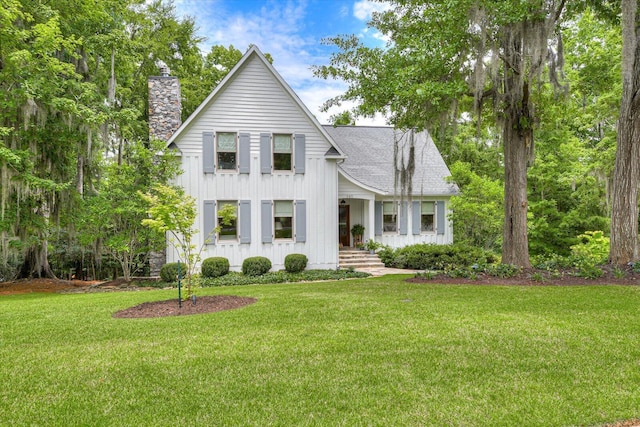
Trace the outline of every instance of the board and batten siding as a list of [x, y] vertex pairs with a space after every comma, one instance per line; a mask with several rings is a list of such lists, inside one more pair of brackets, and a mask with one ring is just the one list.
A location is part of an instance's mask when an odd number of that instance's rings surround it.
[[[195, 242], [198, 248], [204, 243], [202, 210], [205, 201], [249, 201], [251, 215], [251, 230], [250, 243], [220, 241], [206, 246], [202, 254], [202, 260], [213, 255], [229, 258], [232, 270], [240, 270], [243, 260], [252, 256], [265, 256], [271, 260], [274, 271], [283, 268], [285, 256], [292, 253], [304, 253], [309, 259], [308, 268], [336, 268], [338, 259], [337, 214], [337, 165], [335, 160], [327, 160], [324, 156], [331, 146], [306, 114], [292, 99], [258, 57], [250, 57], [227, 84], [174, 141], [181, 152], [183, 174], [176, 179], [176, 184], [182, 186], [189, 195], [195, 197], [199, 213], [195, 226], [200, 232]], [[261, 243], [261, 204], [263, 200], [304, 200], [306, 205], [306, 242], [280, 241]], [[218, 171], [206, 174], [203, 169], [203, 132], [232, 132], [249, 135], [249, 173]], [[305, 173], [281, 172], [262, 174], [260, 167], [260, 133], [302, 134], [305, 138]], [[167, 250], [167, 261], [175, 261], [178, 255], [170, 246]]]

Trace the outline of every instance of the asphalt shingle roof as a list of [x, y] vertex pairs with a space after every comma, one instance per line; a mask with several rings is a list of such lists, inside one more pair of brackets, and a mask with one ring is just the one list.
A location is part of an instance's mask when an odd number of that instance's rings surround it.
[[[417, 132], [397, 130], [391, 127], [367, 126], [338, 126], [324, 125], [325, 130], [347, 156], [346, 160], [338, 165], [343, 174], [364, 185], [375, 189], [384, 194], [400, 194], [401, 185], [394, 168], [394, 158], [400, 169], [408, 163], [410, 142], [413, 137], [415, 166], [412, 182], [412, 196], [448, 196], [458, 194], [457, 185], [448, 183], [444, 180], [451, 175], [449, 170], [428, 132]], [[396, 143], [398, 156], [394, 155]]]

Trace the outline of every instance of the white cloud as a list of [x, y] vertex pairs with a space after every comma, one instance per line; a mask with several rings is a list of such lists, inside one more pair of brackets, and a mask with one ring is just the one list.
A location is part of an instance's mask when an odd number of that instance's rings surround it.
[[386, 3], [373, 2], [370, 0], [359, 0], [354, 3], [353, 11], [354, 9], [354, 16], [358, 19], [362, 21], [366, 21], [370, 19], [373, 12], [383, 12], [389, 9], [390, 5]]

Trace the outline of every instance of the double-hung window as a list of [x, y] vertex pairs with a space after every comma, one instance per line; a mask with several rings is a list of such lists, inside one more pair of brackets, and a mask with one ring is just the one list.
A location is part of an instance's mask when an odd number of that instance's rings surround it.
[[397, 229], [398, 225], [397, 221], [398, 217], [397, 212], [397, 203], [393, 202], [383, 202], [383, 213], [382, 217], [383, 221], [383, 232], [397, 232], [398, 228]]
[[217, 170], [237, 170], [237, 137], [236, 133], [226, 132], [220, 132], [216, 134]]
[[421, 232], [433, 232], [434, 230], [435, 206], [435, 202], [431, 201], [432, 202], [421, 202], [421, 213], [420, 211], [421, 219]]
[[275, 239], [293, 239], [293, 201], [274, 201], [274, 235]]
[[[237, 217], [237, 201], [221, 201], [218, 203], [217, 216], [217, 223], [219, 228], [218, 239], [221, 241], [226, 241], [237, 240], [238, 236]], [[223, 212], [232, 213], [231, 217], [223, 214]]]
[[273, 134], [273, 169], [276, 171], [293, 171], [293, 163], [292, 159], [293, 153], [292, 134]]

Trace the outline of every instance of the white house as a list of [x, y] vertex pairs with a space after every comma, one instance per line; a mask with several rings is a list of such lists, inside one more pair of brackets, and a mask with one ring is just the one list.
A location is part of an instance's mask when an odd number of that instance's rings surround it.
[[[180, 154], [183, 172], [175, 182], [196, 199], [199, 210], [197, 246], [204, 244], [203, 258], [218, 256], [229, 258], [232, 270], [239, 270], [245, 258], [260, 255], [270, 259], [275, 270], [283, 268], [285, 255], [298, 252], [309, 257], [309, 269], [335, 269], [338, 265], [339, 248], [354, 244], [349, 229], [357, 222], [365, 227], [365, 238], [396, 247], [419, 242], [448, 243], [453, 241], [452, 227], [447, 218], [448, 200], [458, 189], [444, 180], [450, 174], [428, 133], [401, 132], [389, 127], [322, 126], [259, 50], [253, 46], [214, 90], [183, 124], [176, 123], [176, 104], [179, 118], [179, 85], [174, 77], [163, 76], [150, 78], [150, 124], [152, 135], [163, 138]], [[218, 223], [217, 211], [227, 203], [237, 207], [237, 220], [230, 226], [226, 226], [205, 245], [205, 238]], [[175, 249], [167, 247], [167, 261], [177, 261]]]

